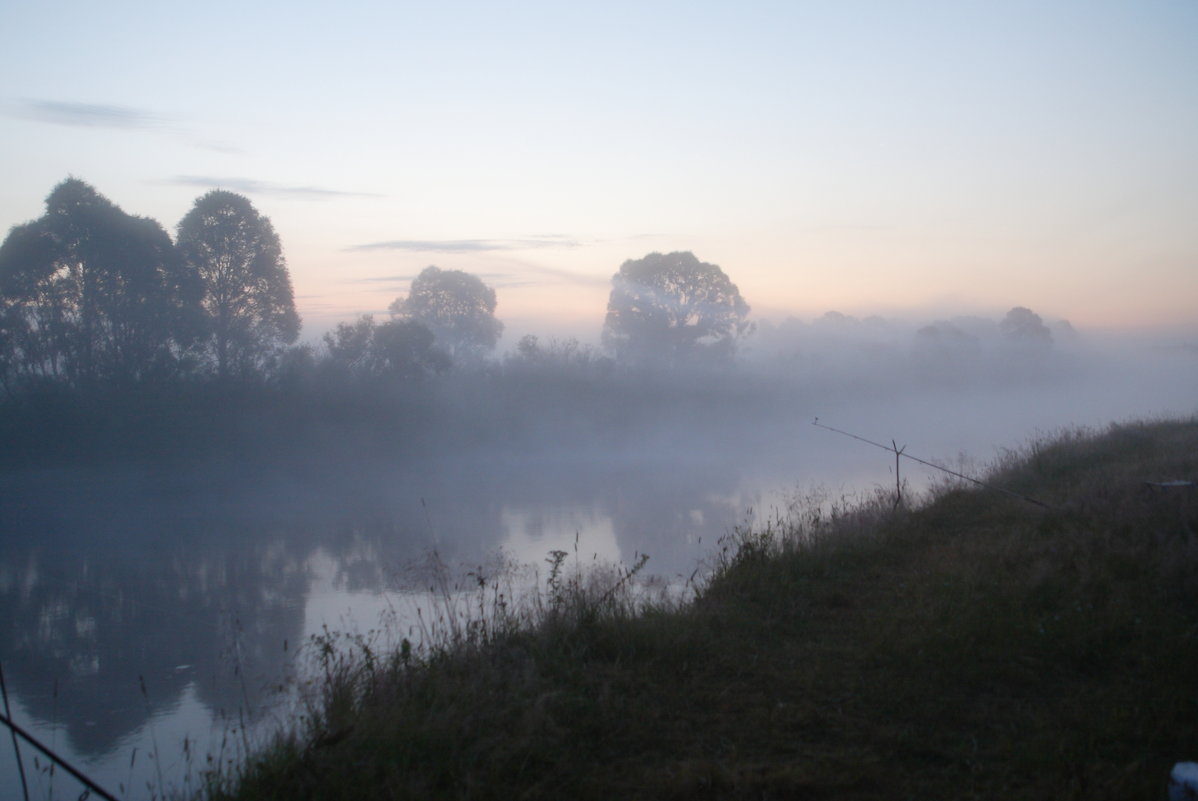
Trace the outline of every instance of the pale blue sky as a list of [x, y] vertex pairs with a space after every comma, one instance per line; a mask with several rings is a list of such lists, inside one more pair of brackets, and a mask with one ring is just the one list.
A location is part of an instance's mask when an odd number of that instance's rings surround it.
[[0, 8], [0, 145], [5, 156], [0, 227], [38, 217], [50, 188], [70, 174], [82, 178], [129, 212], [156, 218], [171, 231], [199, 194], [217, 186], [245, 193], [277, 225], [310, 335], [361, 312], [380, 313], [428, 263], [479, 273], [499, 291], [499, 314], [514, 332], [598, 333], [612, 275], [623, 261], [656, 250], [691, 250], [728, 271], [757, 314], [813, 316], [827, 310], [926, 317], [955, 312], [999, 313], [1018, 303], [1083, 327], [1193, 324], [1198, 318], [1198, 0], [1051, 2], [424, 3], [68, 2], [10, 0]]

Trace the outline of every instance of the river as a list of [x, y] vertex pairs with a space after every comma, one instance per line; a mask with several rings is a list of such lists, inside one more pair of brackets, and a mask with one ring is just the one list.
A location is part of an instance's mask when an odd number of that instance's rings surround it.
[[[465, 594], [479, 575], [530, 586], [544, 581], [551, 551], [565, 551], [570, 569], [593, 563], [631, 565], [641, 553], [650, 556], [643, 574], [682, 587], [733, 528], [785, 512], [788, 502], [818, 486], [834, 497], [894, 486], [894, 455], [810, 424], [817, 414], [823, 422], [965, 472], [979, 470], [1003, 450], [1065, 427], [1164, 415], [1192, 415], [1198, 408], [1198, 375], [1191, 357], [1177, 369], [1093, 370], [1080, 379], [939, 393], [885, 392], [826, 403], [797, 401], [789, 416], [743, 437], [721, 437], [717, 447], [655, 441], [576, 453], [547, 448], [458, 453], [427, 463], [357, 464], [335, 473], [284, 470], [226, 476], [208, 467], [164, 472], [147, 465], [81, 466], [0, 474], [0, 651], [12, 718], [120, 798], [145, 799], [196, 788], [208, 768], [231, 764], [285, 721], [296, 677], [315, 637], [357, 634], [384, 648], [445, 612], [428, 592], [433, 553]], [[76, 798], [81, 786], [21, 745], [31, 798]], [[0, 746], [0, 784], [8, 797], [20, 798], [14, 748]], [[934, 470], [904, 461], [900, 476], [915, 491], [941, 476]]]

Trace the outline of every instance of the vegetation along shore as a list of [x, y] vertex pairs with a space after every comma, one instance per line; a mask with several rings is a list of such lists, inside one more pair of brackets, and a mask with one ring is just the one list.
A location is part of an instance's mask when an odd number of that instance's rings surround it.
[[919, 501], [896, 505], [892, 491], [835, 502], [814, 498], [777, 523], [732, 533], [685, 600], [656, 600], [634, 589], [637, 566], [591, 578], [570, 572], [559, 551], [535, 602], [511, 606], [480, 577], [479, 598], [491, 600], [474, 625], [452, 627], [427, 651], [414, 652], [406, 641], [392, 653], [376, 653], [364, 642], [326, 643], [323, 682], [304, 715], [236, 775], [208, 776], [207, 796], [213, 799], [376, 798], [845, 798], [1162, 798], [1172, 763], [1198, 756], [1198, 489], [1183, 483], [1198, 479], [1198, 419], [1114, 425], [1105, 431], [1073, 431], [1035, 442], [992, 465], [984, 481], [1042, 504], [968, 484], [944, 483]]

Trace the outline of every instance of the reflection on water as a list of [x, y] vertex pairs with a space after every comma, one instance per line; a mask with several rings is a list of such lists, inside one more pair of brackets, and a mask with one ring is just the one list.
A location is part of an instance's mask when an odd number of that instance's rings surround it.
[[534, 563], [553, 551], [576, 552], [588, 559], [609, 563], [619, 563], [623, 561], [612, 518], [596, 506], [582, 507], [549, 506], [540, 509], [526, 508], [504, 508], [501, 513], [501, 523], [505, 532], [501, 548], [520, 563]]
[[[738, 448], [586, 454], [573, 458], [476, 454], [416, 467], [362, 465], [312, 472], [282, 471], [270, 476], [230, 476], [196, 469], [169, 474], [138, 468], [0, 474], [0, 652], [16, 719], [108, 787], [132, 799], [197, 780], [209, 762], [237, 759], [254, 731], [271, 731], [282, 709], [275, 702], [305, 643], [328, 630], [370, 630], [389, 623], [392, 635], [409, 636], [413, 608], [429, 607], [428, 574], [419, 569], [434, 551], [446, 565], [493, 570], [495, 554], [544, 570], [550, 551], [565, 551], [574, 562], [634, 562], [637, 554], [650, 554], [650, 572], [682, 580], [749, 512], [769, 518], [795, 489], [819, 482], [833, 494], [894, 483], [892, 457], [807, 425], [817, 411], [828, 421], [884, 442], [894, 435], [915, 454], [959, 465], [960, 452], [984, 462], [1001, 446], [1018, 444], [1029, 432], [1158, 412], [1192, 413], [1194, 379], [1187, 377], [1183, 403], [1146, 405], [1144, 385], [1127, 382], [1124, 396], [1079, 389], [960, 395], [933, 405], [907, 397], [804, 411], [741, 440]], [[12, 750], [0, 748], [0, 786], [18, 787]], [[50, 779], [28, 761], [36, 798], [50, 796]], [[78, 797], [79, 790], [61, 772], [53, 778], [55, 798]], [[930, 471], [906, 464], [902, 476], [915, 486], [930, 479]]]
[[[728, 498], [736, 496], [736, 473], [695, 467], [686, 477], [654, 481], [635, 465], [524, 468], [514, 484], [508, 471], [447, 464], [417, 475], [373, 471], [369, 498], [359, 484], [313, 486], [272, 477], [270, 486], [232, 486], [206, 476], [166, 476], [131, 468], [115, 471], [68, 470], [0, 476], [6, 535], [0, 545], [0, 620], [3, 664], [17, 719], [107, 787], [132, 797], [199, 778], [209, 753], [237, 758], [258, 711], [275, 708], [280, 683], [294, 670], [297, 649], [327, 631], [374, 629], [383, 621], [402, 636], [410, 636], [416, 609], [430, 614], [426, 565], [431, 552], [448, 565], [479, 566], [501, 552], [508, 563], [541, 565], [552, 550], [567, 551], [575, 562], [619, 563], [647, 551], [658, 573], [690, 572], [703, 539], [713, 542], [737, 521]], [[15, 766], [10, 753], [0, 761], [0, 782], [16, 787]], [[74, 797], [69, 778], [60, 773], [52, 779], [59, 797]], [[47, 795], [49, 776], [33, 776]]]

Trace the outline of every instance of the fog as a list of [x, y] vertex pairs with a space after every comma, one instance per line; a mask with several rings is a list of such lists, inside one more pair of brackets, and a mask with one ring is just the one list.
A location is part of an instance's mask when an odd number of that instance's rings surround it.
[[[731, 361], [668, 367], [622, 365], [592, 347], [568, 340], [531, 342], [498, 357], [416, 381], [386, 382], [344, 374], [329, 382], [319, 363], [268, 387], [182, 401], [170, 394], [132, 410], [106, 396], [75, 406], [56, 400], [54, 423], [36, 409], [3, 433], [9, 445], [0, 477], [0, 599], [4, 671], [19, 717], [109, 787], [138, 798], [147, 782], [179, 786], [201, 769], [179, 749], [184, 737], [201, 753], [253, 719], [269, 730], [276, 688], [297, 671], [296, 654], [325, 630], [410, 634], [412, 608], [429, 603], [425, 567], [433, 553], [456, 574], [518, 575], [535, 584], [551, 551], [565, 550], [573, 566], [650, 558], [645, 571], [679, 585], [703, 570], [704, 558], [737, 526], [786, 512], [793, 499], [815, 492], [848, 497], [895, 485], [894, 455], [812, 424], [814, 420], [972, 475], [1005, 451], [1067, 428], [1198, 412], [1198, 348], [1193, 337], [1102, 335], [1049, 323], [1050, 341], [1011, 341], [994, 321], [972, 318], [917, 324], [831, 314], [815, 320], [759, 323]], [[898, 476], [913, 494], [945, 476], [908, 460]], [[6, 754], [0, 779], [10, 787], [16, 763]], [[234, 759], [242, 744], [225, 742], [223, 756]]]

